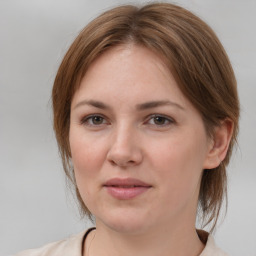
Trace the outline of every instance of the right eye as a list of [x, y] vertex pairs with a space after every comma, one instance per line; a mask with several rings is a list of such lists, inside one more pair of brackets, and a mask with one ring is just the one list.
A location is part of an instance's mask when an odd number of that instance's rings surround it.
[[81, 124], [89, 126], [99, 126], [103, 124], [105, 124], [108, 122], [104, 119], [105, 118], [99, 115], [90, 115], [85, 117], [81, 120]]

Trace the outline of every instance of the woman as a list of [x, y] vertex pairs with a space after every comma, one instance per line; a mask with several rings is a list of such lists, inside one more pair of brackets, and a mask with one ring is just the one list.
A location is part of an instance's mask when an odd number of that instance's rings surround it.
[[55, 80], [52, 94], [54, 118], [54, 127], [66, 174], [75, 186], [77, 196], [83, 213], [94, 219], [96, 227], [66, 240], [50, 244], [38, 249], [26, 251], [17, 255], [72, 255], [77, 256], [114, 255], [157, 255], [161, 256], [174, 255], [208, 255], [227, 255], [215, 246], [212, 236], [206, 232], [195, 228], [196, 217], [200, 216], [203, 224], [212, 224], [212, 231], [215, 227], [219, 214], [222, 202], [226, 195], [226, 169], [238, 131], [239, 104], [234, 73], [224, 49], [214, 33], [203, 21], [183, 8], [167, 3], [155, 3], [139, 8], [132, 6], [121, 6], [106, 12], [90, 23], [75, 40], [62, 61]]

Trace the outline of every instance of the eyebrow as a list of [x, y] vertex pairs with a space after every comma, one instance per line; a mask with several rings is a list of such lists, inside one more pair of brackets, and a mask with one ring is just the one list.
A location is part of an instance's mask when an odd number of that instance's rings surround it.
[[93, 106], [97, 108], [104, 109], [110, 109], [110, 107], [102, 102], [93, 100], [84, 100], [80, 102], [73, 108], [77, 108], [84, 105], [89, 105]]
[[136, 105], [136, 109], [141, 111], [144, 110], [152, 108], [154, 108], [162, 106], [170, 105], [178, 108], [182, 110], [184, 110], [184, 108], [180, 105], [177, 103], [167, 100], [163, 100], [161, 101], [153, 101], [147, 102], [140, 104]]
[[[136, 106], [136, 110], [141, 111], [148, 109], [155, 108], [157, 107], [170, 105], [178, 108], [182, 110], [184, 110], [184, 107], [183, 107], [177, 103], [167, 100], [161, 100], [159, 101], [154, 101], [146, 102], [141, 104], [137, 104]], [[73, 108], [77, 108], [84, 105], [89, 105], [100, 109], [107, 110], [111, 110], [111, 107], [102, 102], [94, 100], [84, 100], [80, 102]]]

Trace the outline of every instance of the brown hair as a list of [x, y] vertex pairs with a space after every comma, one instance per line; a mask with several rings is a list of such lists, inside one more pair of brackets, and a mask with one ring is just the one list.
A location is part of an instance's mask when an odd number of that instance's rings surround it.
[[[223, 119], [228, 118], [233, 122], [234, 127], [230, 145], [225, 159], [216, 169], [203, 171], [199, 196], [198, 208], [202, 214], [205, 224], [212, 223], [213, 228], [215, 227], [223, 200], [226, 196], [227, 179], [226, 174], [226, 167], [230, 159], [233, 146], [236, 140], [238, 130], [239, 108], [239, 103], [236, 86], [236, 81], [232, 67], [225, 51], [212, 29], [199, 18], [185, 9], [175, 5], [166, 3], [152, 3], [139, 8], [129, 5], [117, 7], [102, 14], [86, 26], [80, 33], [67, 52], [60, 66], [55, 79], [52, 94], [54, 121], [54, 128], [65, 172], [75, 186], [76, 184], [70, 162], [69, 129], [71, 100], [89, 66], [98, 56], [111, 47], [122, 44], [134, 43], [148, 48], [162, 56], [179, 83], [180, 89], [201, 114], [208, 135], [212, 137], [214, 127], [218, 126]], [[84, 204], [77, 188], [76, 193], [82, 209], [85, 214], [91, 216], [90, 212]]]

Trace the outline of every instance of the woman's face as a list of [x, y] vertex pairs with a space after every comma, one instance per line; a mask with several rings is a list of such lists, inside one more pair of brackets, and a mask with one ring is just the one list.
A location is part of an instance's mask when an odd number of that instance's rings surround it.
[[95, 217], [97, 226], [108, 228], [121, 232], [144, 232], [162, 225], [183, 226], [194, 225], [202, 170], [208, 166], [208, 156], [212, 142], [207, 137], [201, 116], [181, 92], [173, 76], [164, 64], [160, 57], [144, 47], [130, 45], [113, 47], [93, 62], [87, 72], [73, 98], [71, 108], [70, 135], [70, 145], [76, 180], [83, 201]]

